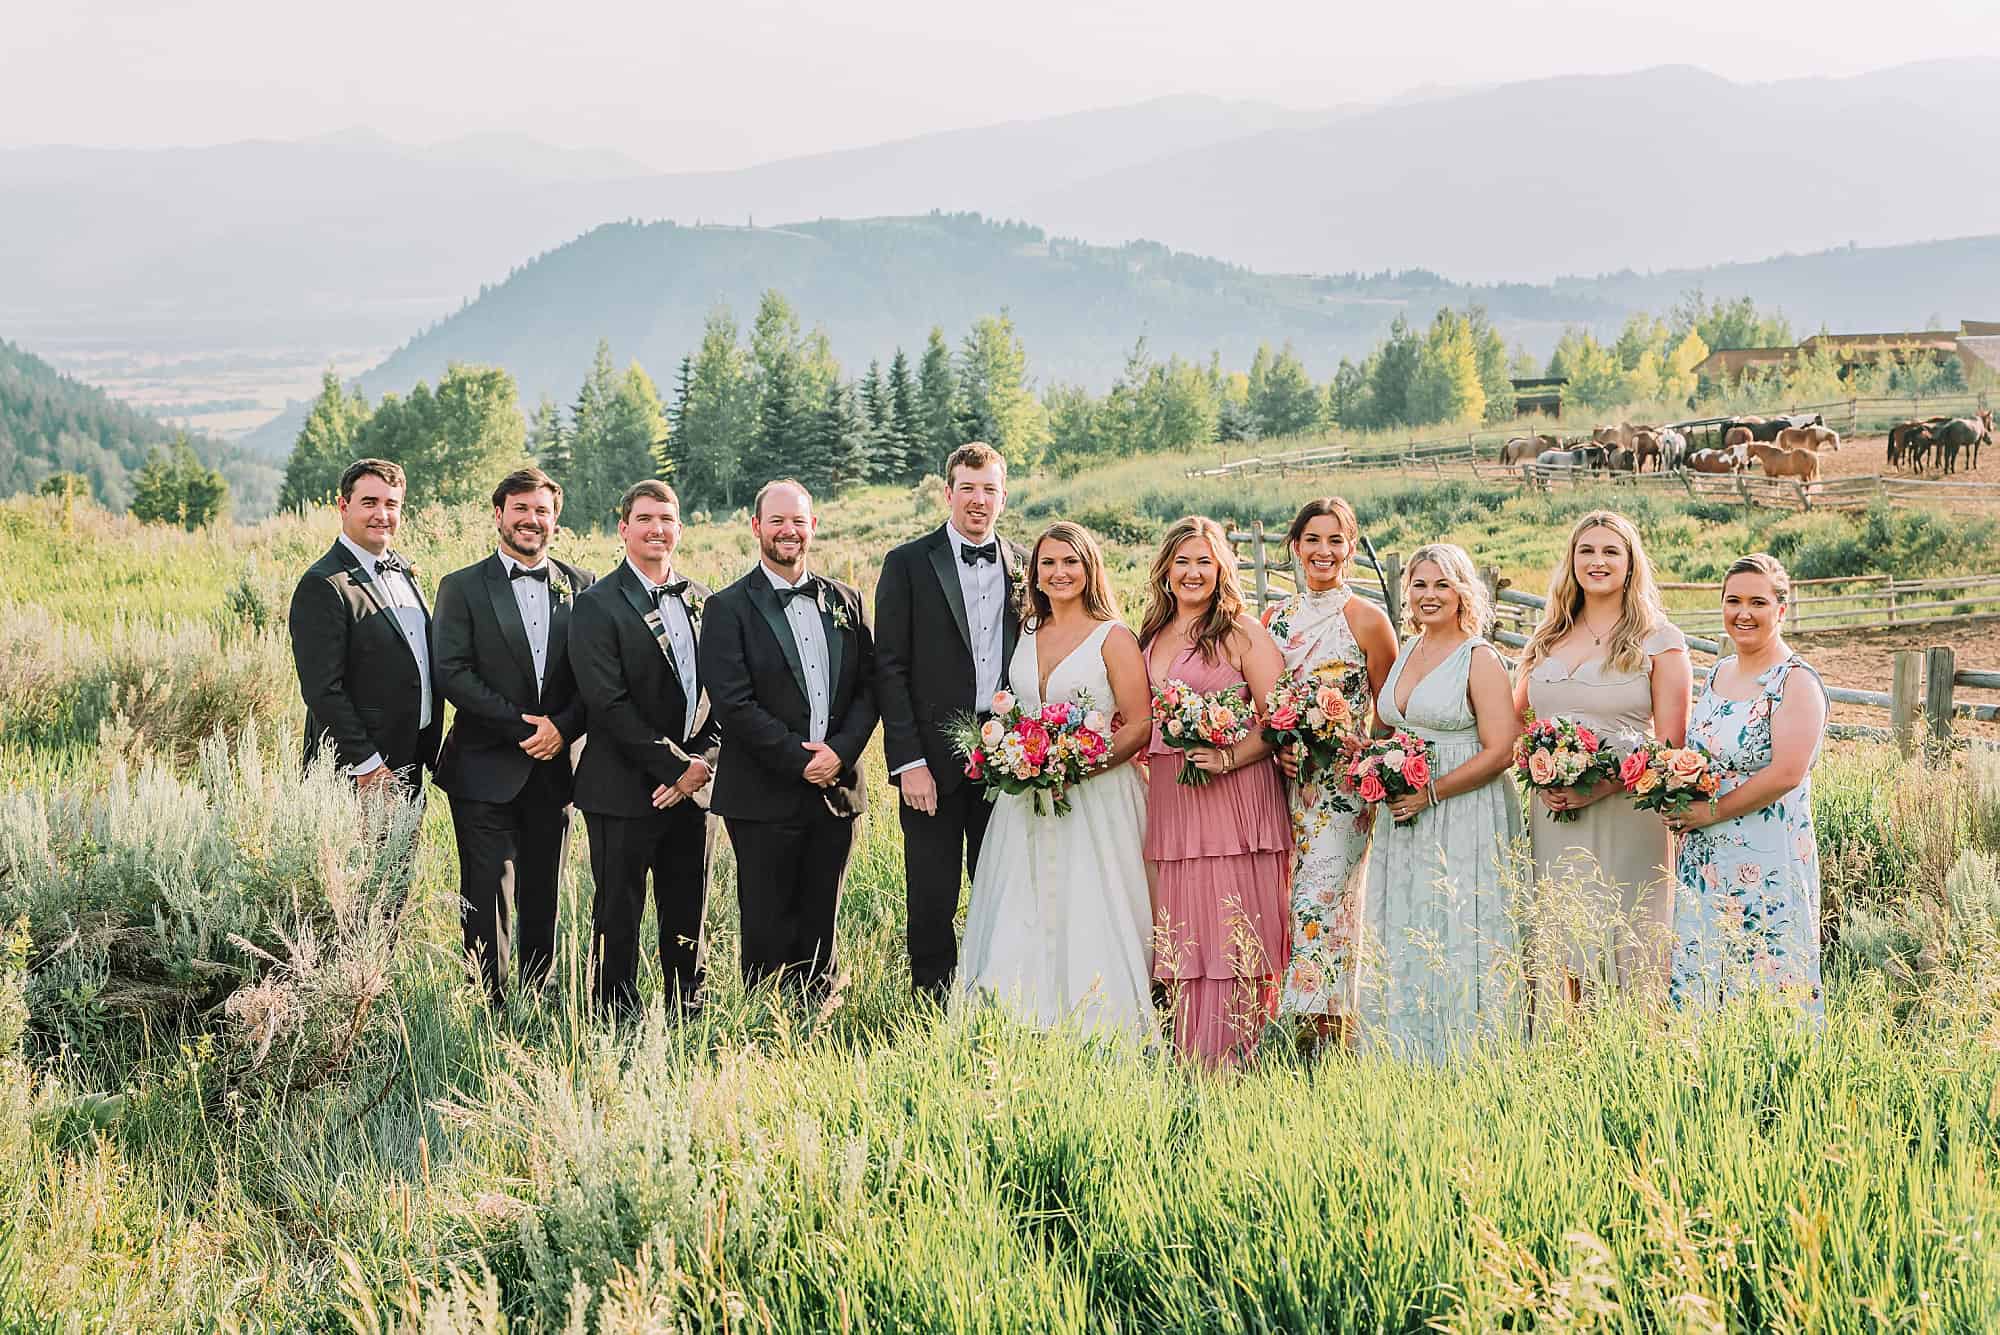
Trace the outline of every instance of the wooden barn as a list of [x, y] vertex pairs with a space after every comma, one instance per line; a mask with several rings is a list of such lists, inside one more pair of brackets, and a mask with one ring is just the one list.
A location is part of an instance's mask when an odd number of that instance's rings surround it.
[[1561, 416], [1563, 387], [1568, 383], [1568, 377], [1545, 377], [1541, 378], [1514, 378], [1509, 380], [1514, 393], [1515, 413], [1517, 417], [1536, 414], [1559, 420]]

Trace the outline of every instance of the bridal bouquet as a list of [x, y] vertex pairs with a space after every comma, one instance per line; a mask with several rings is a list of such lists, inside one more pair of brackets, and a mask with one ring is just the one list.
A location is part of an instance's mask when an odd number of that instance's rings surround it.
[[[1171, 679], [1154, 692], [1151, 704], [1152, 716], [1159, 725], [1163, 742], [1184, 751], [1197, 747], [1226, 748], [1249, 737], [1255, 721], [1246, 686], [1231, 686], [1207, 694], [1197, 691], [1179, 679]], [[1212, 774], [1186, 762], [1185, 756], [1176, 782], [1188, 786], [1204, 786], [1212, 780]]]
[[1356, 756], [1347, 766], [1348, 784], [1361, 800], [1370, 804], [1421, 791], [1433, 780], [1432, 754], [1429, 742], [1399, 730], [1383, 738], [1371, 738], [1359, 744]]
[[1263, 737], [1276, 748], [1295, 744], [1303, 748], [1297, 778], [1307, 784], [1320, 771], [1340, 772], [1354, 758], [1358, 740], [1354, 735], [1358, 723], [1349, 699], [1367, 688], [1366, 668], [1340, 660], [1329, 660], [1308, 671], [1296, 668], [1278, 680], [1265, 703]]
[[[1590, 788], [1602, 779], [1622, 778], [1619, 759], [1603, 738], [1586, 726], [1561, 716], [1533, 720], [1514, 745], [1514, 766], [1525, 794], [1537, 789]], [[1556, 822], [1575, 821], [1581, 813], [1575, 810], [1555, 810], [1550, 813]]]
[[1109, 762], [1111, 725], [1093, 705], [1088, 693], [1081, 693], [1077, 701], [1050, 703], [1033, 712], [1023, 710], [1013, 694], [1002, 689], [992, 700], [992, 716], [982, 724], [969, 716], [960, 716], [947, 726], [955, 746], [966, 762], [965, 776], [984, 784], [989, 802], [1000, 793], [1031, 794], [1037, 815], [1067, 815], [1071, 809], [1067, 790]]
[[1696, 801], [1713, 799], [1719, 789], [1721, 776], [1711, 757], [1696, 744], [1677, 748], [1649, 738], [1623, 759], [1618, 776], [1637, 808], [1671, 814], [1685, 813]]

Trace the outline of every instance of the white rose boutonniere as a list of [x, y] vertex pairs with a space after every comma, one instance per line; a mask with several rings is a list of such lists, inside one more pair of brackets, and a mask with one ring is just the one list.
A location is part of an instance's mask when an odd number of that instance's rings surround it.
[[689, 589], [684, 598], [684, 605], [691, 622], [698, 628], [703, 615], [706, 599]]
[[845, 604], [835, 598], [829, 608], [829, 615], [835, 628], [844, 631], [850, 628], [850, 620]]
[[558, 569], [551, 569], [548, 587], [552, 605], [561, 606], [568, 604], [574, 598], [574, 590], [563, 573]]

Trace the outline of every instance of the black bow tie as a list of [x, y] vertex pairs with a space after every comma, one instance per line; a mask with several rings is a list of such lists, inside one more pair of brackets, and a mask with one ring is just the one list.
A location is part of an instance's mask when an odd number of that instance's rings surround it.
[[652, 598], [656, 608], [667, 598], [679, 599], [684, 593], [688, 587], [689, 581], [685, 579], [652, 588]]
[[817, 602], [818, 582], [817, 577], [812, 577], [797, 585], [785, 587], [773, 586], [781, 607], [788, 606], [792, 600], [802, 596]]
[[412, 565], [398, 554], [391, 552], [386, 552], [375, 559], [377, 573], [402, 573], [406, 575], [412, 573]]
[[526, 578], [546, 583], [549, 579], [549, 566], [545, 563], [540, 566], [532, 568], [515, 565], [510, 569], [509, 575], [510, 581]]
[[960, 557], [963, 563], [969, 566], [975, 566], [981, 561], [997, 563], [998, 558], [997, 543], [991, 542], [979, 547], [968, 543], [960, 543]]

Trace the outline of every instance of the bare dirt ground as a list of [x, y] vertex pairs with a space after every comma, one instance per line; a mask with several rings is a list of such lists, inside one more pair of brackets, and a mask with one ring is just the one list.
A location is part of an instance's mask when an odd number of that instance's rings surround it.
[[[1822, 476], [1830, 478], [1872, 475], [1935, 478], [1942, 477], [1941, 464], [1918, 474], [1886, 462], [1887, 433], [1843, 437], [1838, 451], [1821, 453]], [[1982, 449], [1979, 469], [1969, 471], [1962, 466], [1953, 476], [1981, 482], [2000, 482], [2000, 449]]]
[[[1954, 651], [1959, 669], [2000, 670], [2000, 619], [1953, 625], [1870, 631], [1836, 630], [1787, 636], [1795, 648], [1832, 685], [1859, 689], [1888, 691], [1891, 680], [1891, 656], [1897, 650], [1949, 645]], [[1885, 712], [1851, 705], [1834, 705], [1832, 712], [1833, 721], [1881, 727], [1888, 723]], [[1958, 720], [1953, 728], [1974, 735], [2000, 739], [2000, 724]], [[2000, 692], [1959, 688], [1953, 697], [1961, 702], [2000, 704]]]

